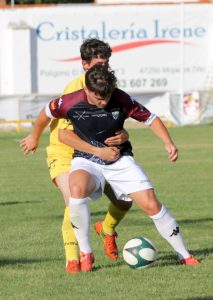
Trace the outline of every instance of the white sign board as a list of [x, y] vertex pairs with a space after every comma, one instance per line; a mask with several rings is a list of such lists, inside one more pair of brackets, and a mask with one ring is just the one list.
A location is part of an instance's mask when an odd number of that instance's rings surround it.
[[[124, 6], [105, 6], [85, 5], [63, 6], [43, 8], [8, 10], [0, 10], [0, 29], [6, 28], [11, 23], [25, 23], [31, 27], [33, 36], [31, 48], [34, 65], [31, 71], [35, 73], [33, 77], [36, 81], [37, 93], [50, 94], [61, 93], [68, 82], [78, 76], [82, 71], [79, 49], [83, 40], [92, 37], [96, 37], [109, 43], [113, 50], [111, 64], [119, 79], [119, 86], [129, 92], [159, 92], [176, 91], [181, 89], [188, 90], [204, 89], [210, 63], [213, 55], [210, 50], [210, 46], [213, 42], [213, 35], [211, 35], [211, 28], [213, 21], [213, 12], [212, 5], [207, 4], [201, 5], [160, 5], [144, 6], [138, 5]], [[183, 76], [180, 74], [184, 71]]]

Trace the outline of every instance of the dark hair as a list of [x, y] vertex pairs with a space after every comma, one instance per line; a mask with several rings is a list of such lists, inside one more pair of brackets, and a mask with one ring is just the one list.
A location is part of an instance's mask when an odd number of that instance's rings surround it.
[[95, 58], [109, 59], [111, 55], [112, 51], [109, 45], [109, 44], [97, 39], [93, 38], [89, 39], [86, 39], [81, 46], [80, 49], [81, 56], [82, 60], [84, 60], [88, 63], [89, 63]]
[[88, 90], [100, 96], [104, 99], [109, 98], [113, 92], [116, 86], [117, 79], [113, 72], [108, 66], [104, 65], [96, 64], [86, 72], [85, 79], [85, 83]]

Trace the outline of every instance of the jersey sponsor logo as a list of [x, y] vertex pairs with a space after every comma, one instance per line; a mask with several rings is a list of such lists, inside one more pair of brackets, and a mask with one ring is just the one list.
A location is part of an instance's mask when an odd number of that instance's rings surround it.
[[97, 117], [98, 118], [107, 117], [107, 114], [105, 113], [101, 113], [103, 114], [92, 114], [91, 117]]
[[85, 116], [86, 111], [81, 112], [83, 113], [76, 112], [76, 113], [77, 114], [72, 117], [77, 118], [77, 120], [83, 119], [84, 121], [86, 117], [87, 118], [90, 116], [86, 115]]
[[50, 109], [53, 110], [57, 109], [56, 108], [56, 105], [54, 101], [55, 100], [51, 101], [50, 105]]

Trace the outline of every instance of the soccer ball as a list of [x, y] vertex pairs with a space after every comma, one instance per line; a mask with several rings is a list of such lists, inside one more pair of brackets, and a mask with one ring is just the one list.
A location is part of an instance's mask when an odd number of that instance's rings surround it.
[[130, 268], [135, 269], [140, 269], [148, 267], [152, 265], [155, 261], [157, 256], [157, 252], [156, 248], [152, 242], [148, 239], [144, 237], [136, 237], [126, 242], [123, 248], [123, 258]]

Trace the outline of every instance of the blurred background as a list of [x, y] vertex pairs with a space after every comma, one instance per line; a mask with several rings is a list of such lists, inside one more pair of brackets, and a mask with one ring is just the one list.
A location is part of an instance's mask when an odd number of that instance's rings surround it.
[[113, 51], [110, 64], [116, 73], [120, 87], [152, 111], [159, 115], [168, 126], [178, 126], [208, 123], [213, 122], [213, 1], [182, 1], [98, 0], [94, 1], [38, 0], [34, 1], [24, 0], [0, 0], [0, 129], [11, 128], [19, 131], [32, 125], [40, 110], [51, 98], [60, 95], [68, 83], [83, 72], [79, 50], [83, 40], [94, 37], [109, 43]]

